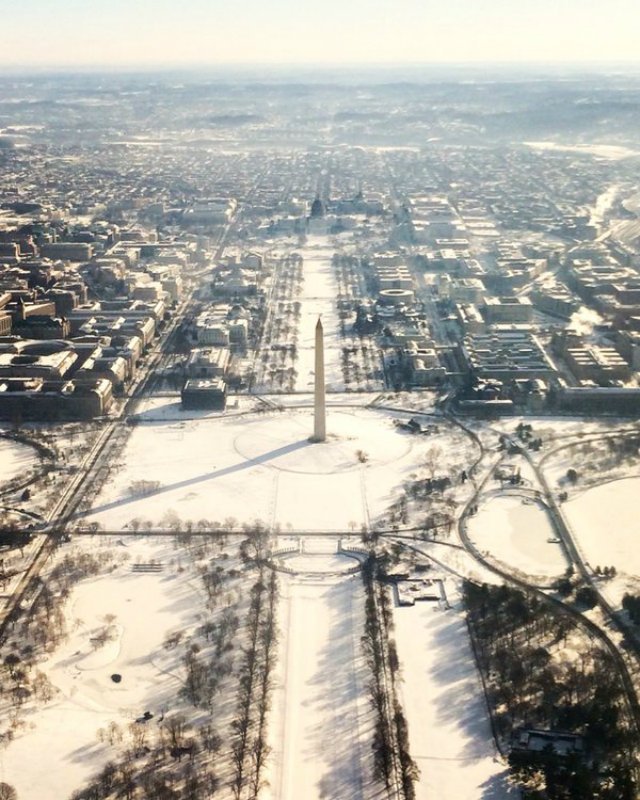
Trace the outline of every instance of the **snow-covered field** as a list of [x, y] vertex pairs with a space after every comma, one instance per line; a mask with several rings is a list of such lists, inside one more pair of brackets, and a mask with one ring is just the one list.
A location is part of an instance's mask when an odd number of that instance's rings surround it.
[[[590, 487], [600, 484], [604, 480], [618, 479], [638, 474], [640, 467], [640, 458], [637, 452], [630, 451], [622, 452], [620, 445], [626, 435], [610, 437], [600, 434], [608, 432], [606, 428], [570, 441], [564, 446], [559, 446], [555, 451], [551, 451], [548, 458], [544, 462], [545, 475], [550, 483], [568, 492], [570, 497]], [[578, 476], [575, 485], [566, 479], [569, 468], [575, 470]]]
[[368, 672], [359, 646], [364, 614], [364, 590], [359, 574], [349, 577], [318, 575], [324, 571], [353, 566], [353, 559], [332, 555], [311, 555], [307, 554], [302, 561], [300, 556], [287, 564], [301, 570], [297, 575], [282, 576], [279, 612], [280, 644], [271, 730], [274, 763], [271, 769], [269, 795], [274, 800], [358, 800], [376, 796], [377, 789], [371, 783], [371, 750], [372, 722], [367, 690]]
[[[328, 442], [311, 444], [308, 439], [312, 431], [312, 410], [306, 409], [162, 422], [152, 422], [135, 427], [121, 458], [121, 464], [96, 499], [90, 517], [109, 530], [120, 530], [135, 520], [150, 520], [156, 526], [165, 524], [171, 519], [224, 521], [232, 517], [238, 524], [259, 519], [271, 526], [309, 530], [356, 530], [386, 509], [394, 492], [420, 465], [438, 437], [415, 437], [396, 428], [389, 412], [357, 408], [329, 409], [327, 421]], [[159, 487], [147, 496], [131, 494], [136, 481], [158, 481]]]
[[[366, 406], [378, 397], [380, 393], [372, 392], [360, 392], [356, 393], [348, 393], [328, 394], [325, 399], [327, 409], [331, 406], [338, 407], [349, 406], [358, 407], [362, 407]], [[314, 399], [312, 394], [299, 393], [294, 395], [281, 395], [273, 396], [273, 401], [282, 406], [287, 408], [302, 407], [313, 407]]]
[[309, 236], [307, 245], [297, 251], [303, 257], [303, 273], [304, 279], [299, 299], [302, 305], [299, 328], [296, 391], [312, 391], [315, 371], [315, 332], [318, 316], [322, 317], [324, 341], [325, 379], [327, 391], [344, 391], [344, 384], [341, 367], [341, 342], [337, 304], [338, 286], [332, 263], [334, 250], [323, 236]]
[[[125, 727], [149, 709], [158, 718], [174, 699], [181, 684], [177, 674], [179, 653], [166, 651], [162, 644], [168, 633], [183, 630], [196, 622], [203, 604], [195, 585], [190, 582], [188, 572], [180, 573], [175, 563], [177, 557], [169, 538], [128, 540], [126, 545], [115, 545], [116, 565], [114, 571], [78, 583], [65, 610], [69, 631], [68, 638], [38, 668], [44, 671], [58, 691], [51, 703], [27, 711], [24, 726], [7, 747], [1, 750], [2, 778], [16, 788], [20, 800], [63, 800], [80, 787], [113, 756], [108, 745], [98, 742], [97, 731], [113, 722]], [[154, 559], [164, 564], [164, 570], [155, 574], [139, 574], [132, 571], [132, 563]], [[105, 626], [108, 615], [112, 615], [114, 639], [96, 649], [91, 639]], [[113, 673], [121, 673], [122, 681], [118, 684], [110, 680]], [[103, 547], [111, 548], [112, 542], [104, 541]]]
[[38, 462], [37, 452], [32, 448], [24, 444], [5, 439], [0, 439], [0, 484], [1, 484], [26, 473], [37, 466]]
[[568, 565], [547, 512], [539, 503], [520, 495], [497, 496], [481, 505], [477, 514], [468, 520], [468, 530], [470, 537], [479, 549], [488, 553], [502, 563], [530, 576], [541, 576], [556, 577], [562, 574]]
[[597, 566], [615, 566], [617, 571], [631, 575], [640, 576], [640, 550], [637, 545], [638, 524], [637, 509], [637, 501], [640, 488], [640, 477], [612, 481], [588, 490], [578, 495], [563, 506], [564, 512], [571, 526], [572, 532], [583, 556], [593, 568]]
[[412, 607], [398, 607], [394, 609], [395, 631], [403, 681], [401, 688], [403, 703], [408, 722], [411, 754], [420, 768], [420, 778], [416, 786], [416, 800], [501, 800], [518, 797], [507, 784], [507, 768], [497, 758], [481, 684], [470, 647], [468, 633], [460, 607], [456, 580], [448, 577], [445, 581], [447, 596], [453, 608], [442, 612], [436, 603], [418, 603]]

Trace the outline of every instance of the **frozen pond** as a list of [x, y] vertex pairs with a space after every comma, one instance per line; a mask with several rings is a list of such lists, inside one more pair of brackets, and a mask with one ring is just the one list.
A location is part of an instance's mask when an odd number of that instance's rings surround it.
[[25, 474], [38, 465], [38, 457], [36, 451], [30, 447], [24, 444], [5, 439], [0, 439], [0, 484], [11, 480]]
[[527, 497], [517, 495], [496, 497], [480, 505], [479, 512], [468, 520], [468, 534], [477, 547], [502, 563], [528, 575], [554, 577], [563, 573], [568, 565], [563, 550], [558, 541], [548, 513], [542, 505]]

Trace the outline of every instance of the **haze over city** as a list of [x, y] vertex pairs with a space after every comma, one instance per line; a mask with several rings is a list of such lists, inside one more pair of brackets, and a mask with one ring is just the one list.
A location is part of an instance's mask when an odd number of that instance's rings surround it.
[[25, 0], [19, 3], [5, 1], [0, 9], [7, 33], [0, 56], [0, 63], [8, 65], [76, 66], [81, 65], [165, 67], [175, 65], [312, 63], [317, 64], [464, 63], [519, 62], [637, 62], [640, 25], [634, 0], [566, 0], [560, 3], [549, 0], [487, 0], [482, 3], [459, 0], [443, 3], [432, 0], [325, 0], [321, 3], [301, 3], [290, 0], [248, 0], [240, 4], [206, 0], [109, 1]]

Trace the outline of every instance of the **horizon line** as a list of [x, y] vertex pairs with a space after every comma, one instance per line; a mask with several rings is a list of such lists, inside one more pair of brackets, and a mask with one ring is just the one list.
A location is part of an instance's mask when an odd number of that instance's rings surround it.
[[64, 71], [85, 72], [108, 71], [157, 72], [206, 70], [255, 69], [279, 70], [284, 69], [311, 69], [325, 71], [356, 69], [382, 70], [389, 69], [470, 69], [501, 68], [534, 69], [538, 68], [573, 69], [595, 68], [600, 69], [631, 68], [640, 69], [640, 57], [632, 59], [596, 59], [582, 60], [534, 59], [520, 60], [506, 59], [461, 61], [457, 60], [417, 61], [349, 61], [324, 62], [312, 61], [222, 61], [218, 62], [206, 61], [191, 62], [187, 61], [165, 62], [146, 61], [132, 62], [6, 62], [0, 61], [0, 68], [13, 71]]

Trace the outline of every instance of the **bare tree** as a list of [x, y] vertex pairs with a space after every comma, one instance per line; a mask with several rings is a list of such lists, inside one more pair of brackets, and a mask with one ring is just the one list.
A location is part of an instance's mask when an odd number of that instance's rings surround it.
[[185, 736], [187, 728], [187, 722], [186, 717], [182, 714], [175, 714], [165, 719], [164, 724], [170, 738], [171, 745], [175, 747], [179, 747], [181, 746]]
[[14, 787], [9, 784], [5, 782], [0, 782], [0, 800], [18, 800], [18, 796], [16, 791]]
[[431, 480], [434, 480], [438, 467], [441, 466], [443, 453], [442, 448], [438, 446], [433, 446], [426, 452], [424, 465]]

